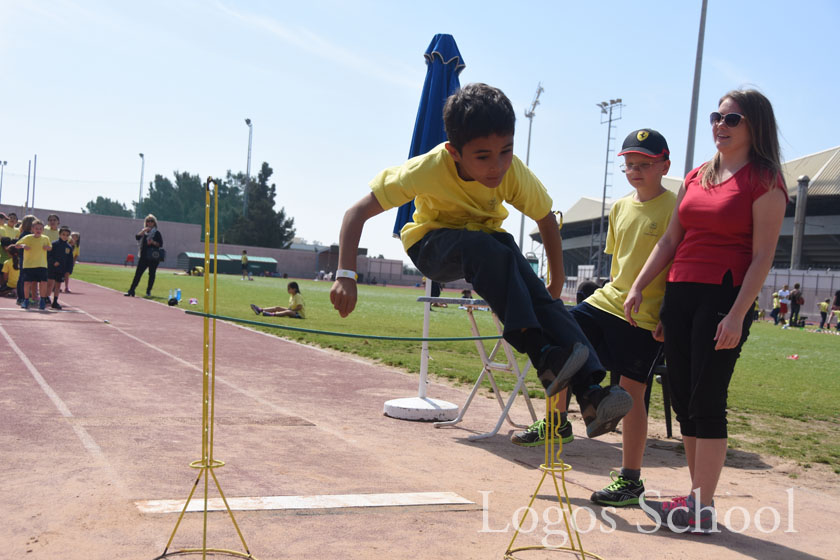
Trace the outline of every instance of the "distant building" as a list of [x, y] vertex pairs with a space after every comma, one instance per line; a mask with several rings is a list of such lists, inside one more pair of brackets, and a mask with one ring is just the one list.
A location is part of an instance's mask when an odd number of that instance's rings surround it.
[[[802, 253], [802, 269], [840, 269], [840, 146], [783, 163], [783, 173], [791, 202], [787, 207], [773, 265], [777, 269], [788, 269], [790, 265], [794, 223], [794, 217], [799, 177], [805, 175], [810, 178], [806, 208], [806, 222]], [[584, 196], [564, 213], [561, 233], [563, 240], [564, 269], [567, 276], [577, 276], [578, 266], [593, 265], [597, 262], [598, 240], [602, 200]], [[683, 178], [667, 176], [663, 178], [663, 186], [674, 192], [678, 192]], [[608, 229], [608, 214], [615, 199], [607, 199], [604, 211], [604, 240]], [[602, 277], [609, 274], [610, 259], [602, 259]], [[534, 241], [541, 243], [539, 232], [537, 228], [529, 234]], [[625, 196], [633, 194], [631, 189]]]

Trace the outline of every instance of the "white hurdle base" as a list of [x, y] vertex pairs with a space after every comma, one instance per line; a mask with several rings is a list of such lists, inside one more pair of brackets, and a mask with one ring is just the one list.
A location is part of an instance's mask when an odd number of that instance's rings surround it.
[[454, 419], [458, 416], [459, 409], [457, 405], [442, 400], [425, 397], [414, 397], [410, 398], [393, 399], [384, 403], [384, 414], [390, 417], [399, 419], [421, 421], [449, 421]]

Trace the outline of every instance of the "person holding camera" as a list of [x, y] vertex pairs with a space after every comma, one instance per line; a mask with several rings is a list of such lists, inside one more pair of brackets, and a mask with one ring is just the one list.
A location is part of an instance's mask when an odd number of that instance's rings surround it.
[[131, 286], [125, 296], [134, 297], [136, 288], [139, 283], [144, 271], [148, 269], [149, 273], [146, 293], [146, 297], [150, 297], [153, 286], [158, 265], [163, 259], [163, 241], [161, 233], [157, 228], [157, 222], [154, 215], [150, 214], [145, 217], [145, 227], [138, 232], [135, 236], [138, 242], [139, 247], [138, 260], [135, 274]]

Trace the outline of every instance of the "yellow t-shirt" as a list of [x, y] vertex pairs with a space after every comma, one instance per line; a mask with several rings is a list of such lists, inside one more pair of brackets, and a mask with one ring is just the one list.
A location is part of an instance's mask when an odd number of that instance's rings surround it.
[[834, 316], [838, 319], [838, 324], [840, 324], [840, 309], [836, 309], [831, 312], [835, 315]]
[[36, 238], [32, 233], [21, 238], [18, 243], [28, 246], [30, 250], [24, 250], [24, 260], [23, 269], [36, 268], [47, 268], [47, 251], [51, 249], [51, 243], [47, 237], [42, 235]]
[[59, 239], [59, 230], [52, 230], [49, 226], [45, 226], [43, 230], [43, 234], [50, 239], [51, 243]]
[[247, 255], [242, 255], [241, 259], [241, 263], [243, 266], [247, 264], [248, 263], [248, 259]]
[[80, 248], [78, 245], [74, 245], [73, 247], [73, 251], [74, 261], [77, 260], [80, 254]]
[[305, 310], [303, 296], [299, 293], [295, 293], [297, 294], [290, 295], [289, 304], [289, 309], [295, 310], [296, 306], [301, 306], [297, 311], [301, 318], [305, 318]]
[[16, 239], [19, 234], [19, 230], [11, 227], [7, 225], [2, 225], [0, 228], [0, 237], [7, 237], [11, 239]]
[[[676, 202], [676, 196], [673, 192], [667, 191], [646, 202], [637, 202], [632, 195], [616, 200], [609, 214], [609, 227], [606, 242], [605, 253], [612, 255], [610, 275], [612, 279], [606, 286], [595, 291], [585, 302], [620, 318], [625, 318], [623, 306], [629, 290], [656, 244], [665, 232], [670, 221]], [[633, 316], [638, 325], [647, 330], [654, 331], [658, 322], [669, 265], [642, 291], [643, 300], [639, 312]]]
[[545, 188], [532, 172], [516, 156], [498, 188], [489, 188], [476, 181], [465, 181], [458, 176], [454, 161], [442, 143], [425, 154], [410, 159], [400, 166], [385, 169], [370, 182], [370, 186], [377, 200], [385, 210], [399, 206], [414, 199], [416, 208], [412, 222], [407, 223], [401, 230], [401, 238], [405, 249], [409, 248], [430, 231], [441, 228], [464, 229], [473, 231], [504, 232], [501, 226], [508, 213], [502, 202], [507, 202], [534, 220], [542, 219], [551, 211], [552, 201]]
[[779, 296], [775, 295], [777, 296], [773, 296], [773, 309], [777, 309], [780, 308], [780, 300]]
[[6, 282], [8, 286], [13, 288], [17, 286], [20, 270], [13, 268], [13, 263], [11, 258], [4, 263], [2, 268], [2, 272], [5, 278], [7, 278]]
[[820, 312], [828, 312], [830, 304], [824, 301], [819, 303], [819, 308]]

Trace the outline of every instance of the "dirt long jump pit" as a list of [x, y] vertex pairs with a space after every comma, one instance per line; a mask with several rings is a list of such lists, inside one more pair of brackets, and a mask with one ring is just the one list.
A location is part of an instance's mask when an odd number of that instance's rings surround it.
[[[491, 429], [500, 412], [493, 398], [477, 398], [458, 427], [437, 429], [427, 423], [396, 420], [382, 415], [384, 401], [417, 394], [416, 377], [361, 359], [292, 342], [220, 321], [217, 325], [214, 456], [226, 464], [214, 470], [254, 559], [502, 559], [539, 480], [543, 449], [511, 446], [507, 424], [497, 436], [474, 442], [466, 437]], [[62, 295], [62, 312], [22, 310], [12, 300], [0, 299], [0, 435], [2, 490], [0, 494], [0, 559], [153, 559], [163, 552], [197, 474], [188, 464], [202, 457], [203, 319], [160, 304], [76, 281], [77, 293]], [[615, 510], [590, 504], [589, 495], [609, 482], [609, 471], [620, 466], [620, 433], [587, 440], [581, 419], [572, 414], [577, 439], [563, 448], [568, 493], [584, 549], [607, 559], [789, 559], [838, 558], [840, 499], [836, 475], [821, 473], [790, 478], [792, 464], [736, 450], [730, 455], [715, 499], [721, 532], [708, 536], [678, 535], [656, 527], [639, 508]], [[667, 498], [687, 492], [688, 476], [678, 440], [664, 438], [664, 427], [652, 420], [643, 476], [647, 489]], [[516, 544], [559, 546], [568, 540], [553, 486], [543, 484]], [[208, 505], [208, 547], [242, 551], [242, 541], [216, 494]], [[185, 513], [170, 550], [202, 546], [203, 500]], [[432, 382], [429, 395], [454, 403], [463, 404], [469, 389]], [[518, 558], [574, 557], [568, 554], [535, 549], [517, 554]], [[522, 424], [531, 420], [520, 400], [511, 415]]]

